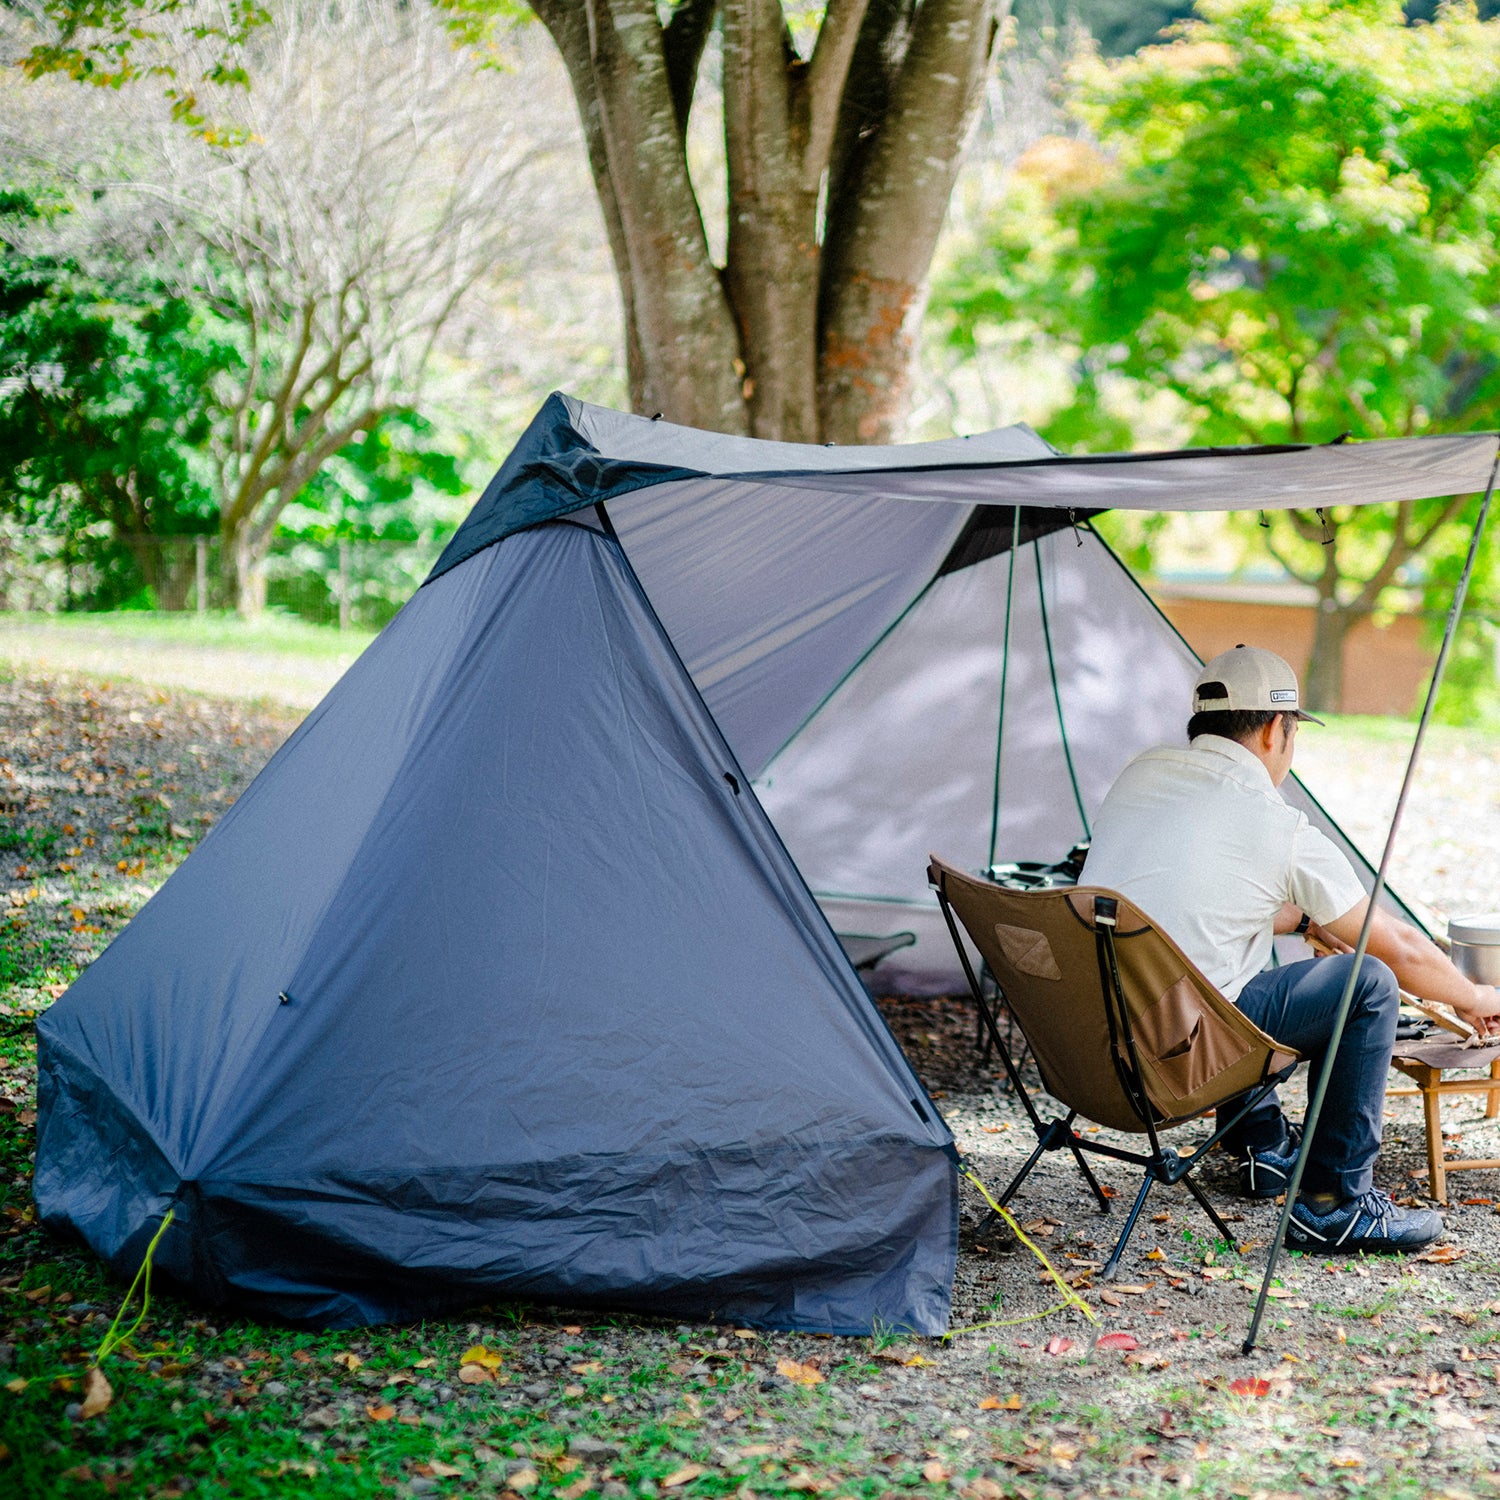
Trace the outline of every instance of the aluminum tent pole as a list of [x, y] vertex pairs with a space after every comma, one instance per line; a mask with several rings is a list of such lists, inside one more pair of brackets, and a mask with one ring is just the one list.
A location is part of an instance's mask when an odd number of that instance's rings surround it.
[[1354, 959], [1337, 1011], [1316, 1088], [1305, 1113], [1302, 1140], [1268, 1255], [1264, 1276], [1242, 1352], [1248, 1356], [1254, 1349], [1274, 1274], [1330, 1080], [1366, 950], [1376, 908], [1385, 885], [1387, 871], [1420, 752], [1431, 717], [1473, 571], [1500, 468], [1500, 454], [1496, 454], [1462, 572], [1451, 603], [1440, 648], [1429, 685], [1362, 926], [1353, 955]]
[[1004, 726], [1011, 632], [1012, 610], [1015, 580], [1015, 557], [1019, 545], [1021, 510], [1018, 506], [1013, 508], [1013, 525], [1011, 546], [1009, 550], [1007, 592], [1003, 631], [1002, 662], [999, 690], [991, 824], [989, 838], [987, 871], [995, 865], [999, 831], [1001, 807], [1001, 778], [1004, 736]]

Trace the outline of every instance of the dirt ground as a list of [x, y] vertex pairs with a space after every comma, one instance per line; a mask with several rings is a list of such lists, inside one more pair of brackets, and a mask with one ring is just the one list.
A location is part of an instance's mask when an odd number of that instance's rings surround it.
[[[1285, 1255], [1257, 1352], [1240, 1353], [1277, 1206], [1236, 1199], [1228, 1166], [1210, 1163], [1205, 1182], [1241, 1242], [1225, 1246], [1182, 1189], [1157, 1191], [1112, 1287], [1094, 1278], [1136, 1185], [1124, 1168], [1101, 1168], [1115, 1211], [1099, 1216], [1070, 1160], [1053, 1156], [1040, 1165], [1014, 1202], [1022, 1224], [1089, 1307], [1020, 1322], [1057, 1304], [1057, 1290], [1031, 1255], [1002, 1232], [978, 1233], [985, 1205], [965, 1187], [952, 1334], [947, 1340], [823, 1340], [768, 1334], [743, 1347], [735, 1392], [691, 1396], [697, 1458], [689, 1480], [621, 1479], [622, 1460], [590, 1482], [604, 1495], [811, 1493], [957, 1492], [969, 1497], [1194, 1493], [1278, 1497], [1318, 1492], [1421, 1497], [1500, 1494], [1500, 1172], [1457, 1176], [1445, 1240], [1427, 1259], [1340, 1261]], [[32, 1018], [133, 913], [296, 724], [297, 713], [81, 676], [0, 676], [0, 906], [8, 933], [0, 1019], [15, 1042], [0, 1080], [0, 1111], [24, 1143], [35, 1083], [25, 1041]], [[453, 1324], [455, 1339], [508, 1340], [517, 1379], [502, 1392], [425, 1384], [461, 1429], [523, 1406], [579, 1440], [629, 1451], [658, 1401], [639, 1382], [666, 1347], [692, 1340], [699, 1363], [667, 1365], [695, 1381], [738, 1335], [607, 1318], [531, 1308], [507, 1335], [491, 1311]], [[982, 1178], [998, 1192], [1030, 1146], [1023, 1114], [974, 1043], [973, 1012], [960, 1000], [888, 1000], [883, 1011]], [[4, 1205], [0, 1366], [45, 1332], [42, 1311], [20, 1301], [31, 1268], [87, 1255], [58, 1247], [24, 1217], [28, 1166], [18, 1157]], [[352, 1372], [374, 1345], [344, 1336], [339, 1369], [289, 1393], [313, 1461], [366, 1420]], [[564, 1468], [518, 1488], [507, 1479], [517, 1464], [469, 1435], [463, 1480], [417, 1465], [396, 1476], [403, 1493], [562, 1494]], [[1422, 1133], [1413, 1101], [1392, 1099], [1378, 1181], [1400, 1199], [1424, 1193]], [[629, 1372], [632, 1404], [584, 1411], [567, 1371], [582, 1338], [600, 1370]], [[1455, 1101], [1446, 1112], [1456, 1148], [1500, 1156], [1500, 1122], [1485, 1122], [1478, 1101]], [[1455, 767], [1436, 782], [1458, 799], [1480, 752], [1462, 743], [1443, 750]], [[1489, 803], [1453, 825], [1478, 851], [1498, 843]], [[191, 1309], [164, 1302], [162, 1338], [204, 1326]], [[786, 1360], [823, 1367], [815, 1393], [780, 1372]], [[753, 1437], [764, 1427], [804, 1459], [765, 1458]], [[222, 1358], [181, 1377], [206, 1389], [227, 1378]], [[263, 1331], [243, 1323], [215, 1335], [264, 1344]], [[73, 1304], [74, 1324], [114, 1310]], [[301, 1366], [273, 1382], [285, 1394]]]

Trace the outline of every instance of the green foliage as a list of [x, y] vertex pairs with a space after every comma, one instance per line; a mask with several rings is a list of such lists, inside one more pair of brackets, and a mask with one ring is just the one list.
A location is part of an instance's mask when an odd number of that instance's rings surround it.
[[72, 536], [78, 555], [93, 554], [114, 597], [141, 587], [127, 551], [130, 537], [186, 535], [213, 527], [214, 504], [209, 475], [200, 454], [213, 426], [213, 377], [237, 358], [224, 330], [197, 307], [135, 267], [86, 268], [68, 256], [28, 253], [16, 233], [27, 222], [66, 211], [15, 189], [3, 195], [0, 270], [0, 507], [22, 521]]
[[259, 0], [227, 0], [210, 7], [187, 0], [42, 0], [41, 12], [53, 30], [47, 41], [36, 44], [20, 61], [21, 70], [31, 78], [59, 72], [77, 81], [115, 89], [144, 77], [160, 78], [176, 119], [216, 145], [242, 144], [243, 132], [214, 125], [207, 119], [199, 94], [206, 89], [243, 87], [247, 82], [243, 52], [252, 34], [269, 20], [270, 12]]
[[1183, 41], [1117, 64], [1086, 65], [1076, 79], [1073, 104], [1109, 155], [1077, 140], [1045, 142], [1021, 163], [1009, 211], [940, 292], [957, 340], [972, 342], [979, 324], [1020, 319], [1045, 338], [1075, 347], [1088, 376], [1074, 405], [1097, 411], [1105, 374], [1177, 394], [1197, 442], [1328, 440], [1349, 429], [1365, 438], [1494, 424], [1500, 413], [1500, 264], [1492, 228], [1500, 206], [1500, 30], [1453, 6], [1432, 26], [1407, 27], [1392, 0], [1276, 6], [1269, 0], [1213, 0]]
[[[936, 289], [934, 306], [959, 351], [1040, 354], [1072, 363], [1073, 395], [1043, 426], [1059, 447], [1116, 448], [1148, 408], [1195, 444], [1229, 444], [1389, 437], [1500, 426], [1500, 23], [1482, 23], [1471, 5], [1445, 6], [1432, 24], [1406, 25], [1398, 0], [1313, 0], [1291, 7], [1268, 0], [1204, 0], [1179, 41], [1112, 64], [1088, 57], [1075, 70], [1070, 101], [1079, 134], [1041, 141], [1018, 163], [1009, 200], [986, 234]], [[1415, 559], [1463, 548], [1474, 509], [1436, 499], [1392, 509], [1276, 516], [1262, 539], [1288, 571], [1315, 586], [1342, 618], [1378, 607], [1386, 587], [1423, 580]]]

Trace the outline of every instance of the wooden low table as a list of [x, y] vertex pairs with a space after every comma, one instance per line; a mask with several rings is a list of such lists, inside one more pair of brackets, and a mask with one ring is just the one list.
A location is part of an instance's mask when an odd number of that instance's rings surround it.
[[[1443, 1096], [1459, 1094], [1486, 1094], [1485, 1117], [1490, 1120], [1500, 1114], [1500, 1041], [1477, 1047], [1463, 1044], [1472, 1033], [1448, 1016], [1418, 1002], [1407, 1001], [1448, 1035], [1396, 1043], [1391, 1065], [1409, 1079], [1416, 1087], [1388, 1089], [1388, 1094], [1395, 1097], [1422, 1097], [1428, 1163], [1430, 1196], [1442, 1205], [1448, 1202], [1447, 1173], [1460, 1170], [1500, 1169], [1500, 1158], [1453, 1158], [1446, 1156], [1441, 1125], [1440, 1106]], [[1460, 1077], [1444, 1076], [1456, 1072], [1472, 1073], [1483, 1069], [1484, 1077]]]

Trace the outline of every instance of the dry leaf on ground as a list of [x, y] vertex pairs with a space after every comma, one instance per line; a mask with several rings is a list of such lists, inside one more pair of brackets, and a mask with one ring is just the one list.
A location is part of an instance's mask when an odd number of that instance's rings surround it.
[[994, 1396], [988, 1396], [979, 1401], [979, 1410], [1020, 1410], [1022, 1406], [1022, 1401], [1019, 1393], [1013, 1393], [1004, 1399]]
[[813, 1363], [802, 1363], [784, 1358], [777, 1361], [776, 1372], [796, 1384], [812, 1386], [823, 1382], [825, 1378]]
[[1229, 1388], [1232, 1393], [1243, 1396], [1263, 1397], [1271, 1391], [1271, 1381], [1261, 1377], [1242, 1377], [1231, 1382]]
[[87, 1370], [84, 1380], [83, 1393], [84, 1397], [80, 1411], [80, 1417], [86, 1419], [100, 1415], [108, 1409], [112, 1402], [113, 1392], [109, 1382], [100, 1369], [95, 1365]]
[[705, 1465], [690, 1463], [680, 1468], [659, 1481], [660, 1487], [664, 1489], [676, 1488], [688, 1483], [705, 1472]]

